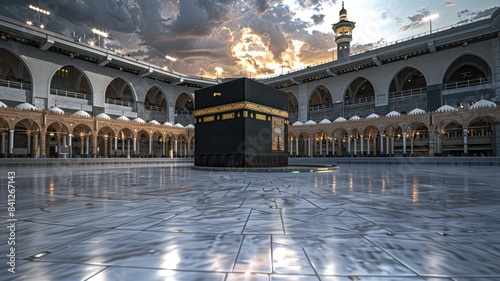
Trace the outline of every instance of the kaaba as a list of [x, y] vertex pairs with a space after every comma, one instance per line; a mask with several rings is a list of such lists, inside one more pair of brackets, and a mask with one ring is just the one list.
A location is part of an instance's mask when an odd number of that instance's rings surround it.
[[195, 91], [195, 109], [194, 113], [195, 121], [195, 166], [218, 167], [281, 167], [288, 166], [288, 94], [247, 78], [240, 78]]

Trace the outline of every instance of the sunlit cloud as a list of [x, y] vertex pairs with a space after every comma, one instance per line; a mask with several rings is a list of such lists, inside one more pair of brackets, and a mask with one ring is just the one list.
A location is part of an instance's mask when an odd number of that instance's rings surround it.
[[442, 5], [448, 7], [452, 7], [456, 6], [456, 3], [455, 2], [446, 2], [446, 3]]

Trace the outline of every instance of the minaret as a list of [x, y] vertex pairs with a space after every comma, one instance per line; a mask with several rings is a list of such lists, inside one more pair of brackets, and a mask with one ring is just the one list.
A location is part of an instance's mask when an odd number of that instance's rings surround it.
[[355, 27], [355, 22], [348, 21], [347, 16], [347, 11], [344, 7], [344, 0], [342, 3], [342, 8], [339, 13], [339, 22], [332, 25], [332, 28], [336, 35], [335, 41], [337, 45], [337, 59], [341, 59], [350, 56], [350, 43], [352, 40], [352, 31]]

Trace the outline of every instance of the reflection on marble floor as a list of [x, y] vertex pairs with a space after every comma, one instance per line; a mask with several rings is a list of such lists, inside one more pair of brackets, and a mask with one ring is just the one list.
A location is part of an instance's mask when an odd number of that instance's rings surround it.
[[[500, 280], [500, 172], [498, 167], [405, 167], [373, 165], [344, 165], [335, 173], [266, 173], [206, 172], [184, 167], [105, 168], [86, 170], [68, 167], [49, 167], [45, 169], [16, 168], [16, 216], [19, 220], [16, 229], [16, 274], [7, 273], [4, 265], [0, 280], [86, 280], [90, 281], [119, 280], [365, 280], [401, 280], [405, 281], [436, 280]], [[6, 237], [7, 205], [7, 188], [1, 188], [2, 237]], [[0, 261], [6, 265], [7, 242], [1, 245]], [[2, 185], [6, 186], [7, 170], [3, 169]], [[46, 254], [38, 259], [32, 257], [42, 251]]]

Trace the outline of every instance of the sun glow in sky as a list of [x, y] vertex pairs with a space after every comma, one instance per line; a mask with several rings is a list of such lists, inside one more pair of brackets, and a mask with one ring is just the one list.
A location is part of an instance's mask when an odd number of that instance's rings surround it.
[[[94, 27], [110, 35], [103, 39], [101, 46], [162, 67], [173, 68], [178, 72], [208, 77], [239, 77], [243, 76], [262, 77], [277, 75], [313, 64], [329, 61], [336, 46], [331, 24], [338, 22], [342, 1], [336, 0], [166, 0], [159, 1], [142, 0], [78, 0], [74, 1], [52, 1], [43, 8], [50, 11], [50, 15], [41, 15], [41, 21], [47, 30], [70, 36], [74, 34], [79, 38], [86, 36], [89, 42], [98, 46], [91, 31]], [[466, 0], [446, 1], [426, 0], [412, 1], [390, 0], [346, 0], [345, 4], [349, 20], [356, 22], [351, 45], [352, 52], [360, 52], [377, 47], [386, 43], [428, 32], [431, 24], [423, 18], [432, 14], [440, 14], [437, 19], [432, 20], [432, 29], [437, 30], [458, 23], [463, 23], [492, 14], [500, 5], [497, 0]], [[37, 22], [36, 14], [27, 7], [32, 3], [28, 0], [0, 0], [2, 7], [0, 14], [24, 22], [28, 21]], [[167, 60], [166, 55], [175, 58], [175, 62]], [[223, 69], [217, 73], [216, 68]]]

